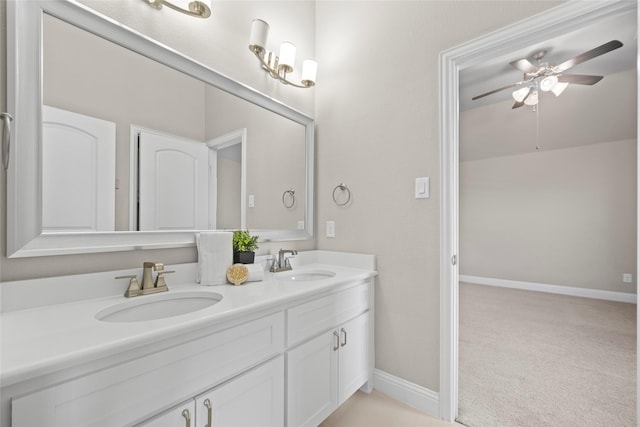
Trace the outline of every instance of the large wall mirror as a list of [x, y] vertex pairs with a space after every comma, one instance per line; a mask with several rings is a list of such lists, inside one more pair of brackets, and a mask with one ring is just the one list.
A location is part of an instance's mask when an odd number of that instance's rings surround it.
[[313, 185], [314, 119], [227, 77], [72, 1], [8, 2], [8, 110], [15, 117], [7, 191], [7, 256], [20, 257], [152, 248], [193, 246], [195, 233], [202, 230], [248, 228], [264, 241], [312, 238], [313, 228]]

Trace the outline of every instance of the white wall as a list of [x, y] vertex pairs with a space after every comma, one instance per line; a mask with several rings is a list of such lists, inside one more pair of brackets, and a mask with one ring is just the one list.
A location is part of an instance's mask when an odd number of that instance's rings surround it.
[[636, 285], [622, 283], [622, 273], [631, 273], [636, 276], [636, 167], [637, 144], [635, 139], [589, 145], [580, 147], [464, 162], [460, 163], [460, 274], [466, 275], [613, 291], [635, 293]]
[[[439, 52], [557, 4], [549, 2], [501, 1], [322, 1], [317, 3], [317, 50], [320, 67], [317, 94], [318, 154], [317, 194], [318, 244], [320, 249], [373, 253], [377, 255], [379, 272], [376, 289], [376, 367], [436, 392], [439, 388], [439, 228], [438, 56]], [[342, 181], [349, 186], [353, 195], [351, 205], [341, 208], [336, 206], [331, 199], [331, 190]], [[421, 176], [431, 176], [431, 199], [414, 200], [414, 179]], [[327, 220], [336, 220], [336, 238], [324, 238], [324, 227]]]

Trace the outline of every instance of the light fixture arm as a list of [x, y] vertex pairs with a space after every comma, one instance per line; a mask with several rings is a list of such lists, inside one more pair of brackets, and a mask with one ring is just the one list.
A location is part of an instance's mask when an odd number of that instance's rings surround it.
[[174, 10], [193, 17], [203, 18], [205, 19], [211, 16], [211, 10], [207, 2], [199, 0], [194, 0], [189, 2], [189, 9], [185, 9], [181, 7], [174, 4], [167, 0], [143, 0], [151, 6], [157, 9], [161, 9], [164, 5]]
[[[278, 80], [284, 84], [299, 88], [309, 88], [314, 86], [315, 82], [308, 80], [303, 80], [300, 85], [287, 79], [287, 70], [279, 67], [279, 58], [272, 52], [270, 52], [266, 62], [264, 58], [266, 51], [250, 47], [250, 49], [258, 59], [262, 65], [263, 68], [269, 73], [271, 77]], [[273, 66], [270, 65], [272, 54], [273, 56]]]

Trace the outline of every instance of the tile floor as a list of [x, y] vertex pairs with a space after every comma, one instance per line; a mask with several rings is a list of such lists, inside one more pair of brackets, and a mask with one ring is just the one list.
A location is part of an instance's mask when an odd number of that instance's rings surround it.
[[346, 402], [320, 425], [320, 427], [443, 427], [461, 427], [461, 425], [440, 420], [425, 414], [415, 409], [386, 396], [374, 390], [370, 395], [359, 391]]

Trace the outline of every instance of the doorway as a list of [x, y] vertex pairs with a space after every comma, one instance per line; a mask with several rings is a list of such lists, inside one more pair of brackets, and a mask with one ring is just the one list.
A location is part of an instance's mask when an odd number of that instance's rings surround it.
[[569, 2], [501, 30], [443, 52], [440, 57], [440, 83], [441, 123], [440, 127], [441, 177], [441, 212], [440, 309], [440, 417], [452, 422], [458, 414], [458, 276], [458, 202], [459, 116], [458, 106], [459, 94], [459, 72], [466, 68], [561, 35], [618, 14], [636, 11], [636, 2], [597, 3], [591, 2]]

